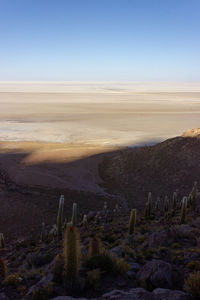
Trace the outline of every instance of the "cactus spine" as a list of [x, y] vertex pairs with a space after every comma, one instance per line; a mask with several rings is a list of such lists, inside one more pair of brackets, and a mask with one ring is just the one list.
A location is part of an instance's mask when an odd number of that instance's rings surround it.
[[187, 197], [183, 197], [181, 205], [181, 211], [180, 224], [186, 223], [185, 222], [186, 217], [187, 205]]
[[71, 221], [73, 225], [76, 225], [77, 219], [77, 203], [73, 203], [72, 216], [72, 217]]
[[94, 256], [99, 255], [101, 253], [102, 247], [101, 240], [96, 236], [92, 238], [91, 239], [89, 245], [89, 258], [93, 257]]
[[68, 282], [72, 282], [76, 281], [78, 277], [79, 265], [79, 235], [77, 227], [73, 226], [74, 225], [69, 225], [66, 230], [65, 234], [64, 243], [64, 267], [65, 273], [64, 271], [65, 276], [65, 280]]
[[59, 205], [57, 217], [57, 234], [59, 239], [63, 239], [62, 238], [63, 217], [64, 201], [64, 195], [61, 195], [59, 202]]

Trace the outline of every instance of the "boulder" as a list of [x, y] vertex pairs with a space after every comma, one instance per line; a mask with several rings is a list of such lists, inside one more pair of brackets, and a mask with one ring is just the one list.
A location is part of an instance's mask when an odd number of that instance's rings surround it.
[[155, 297], [149, 292], [142, 288], [136, 288], [134, 289], [130, 289], [129, 291], [115, 290], [112, 291], [103, 295], [102, 297], [98, 298], [98, 300], [155, 300]]
[[173, 270], [172, 265], [168, 263], [161, 260], [153, 260], [151, 261], [146, 263], [137, 274], [137, 278], [140, 282], [144, 283], [149, 287], [154, 288], [158, 287], [163, 288], [172, 288], [174, 287], [173, 280]]
[[178, 300], [191, 300], [192, 298], [191, 296], [181, 291], [175, 290], [171, 290], [158, 288], [154, 290], [153, 293], [155, 295], [155, 299], [162, 300], [171, 300], [169, 299]]
[[110, 249], [109, 252], [110, 253], [115, 255], [119, 258], [123, 257], [122, 256], [122, 251], [120, 247], [118, 246], [115, 247]]
[[149, 236], [148, 241], [148, 246], [153, 248], [161, 246], [171, 246], [172, 243], [176, 242], [176, 234], [177, 236], [176, 230], [172, 227], [171, 227], [158, 232], [154, 232]]

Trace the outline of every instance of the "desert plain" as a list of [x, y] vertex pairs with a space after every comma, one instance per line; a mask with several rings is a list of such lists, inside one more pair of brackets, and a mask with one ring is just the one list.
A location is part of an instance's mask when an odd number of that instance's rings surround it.
[[112, 152], [124, 147], [130, 147], [153, 144], [181, 134], [187, 129], [199, 127], [200, 113], [200, 84], [196, 82], [181, 82], [177, 83], [163, 82], [155, 83], [133, 82], [26, 82], [0, 82], [0, 167], [5, 169], [15, 182], [36, 185], [47, 185], [99, 192], [103, 190], [98, 186], [101, 181], [98, 175], [98, 165], [105, 153]]

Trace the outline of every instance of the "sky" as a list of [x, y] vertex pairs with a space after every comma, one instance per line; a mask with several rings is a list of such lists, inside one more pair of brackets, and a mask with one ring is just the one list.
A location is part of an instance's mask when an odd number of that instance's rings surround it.
[[58, 0], [0, 0], [0, 81], [14, 81], [18, 80], [29, 81], [86, 81], [200, 81], [200, 0]]

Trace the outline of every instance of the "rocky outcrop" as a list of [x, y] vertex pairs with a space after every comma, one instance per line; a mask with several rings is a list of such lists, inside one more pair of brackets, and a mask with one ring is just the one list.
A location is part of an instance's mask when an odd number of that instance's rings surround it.
[[148, 287], [153, 288], [175, 288], [177, 284], [176, 280], [175, 279], [175, 275], [176, 271], [171, 264], [161, 260], [155, 260], [155, 259], [151, 261], [146, 263], [137, 274], [137, 279]]

